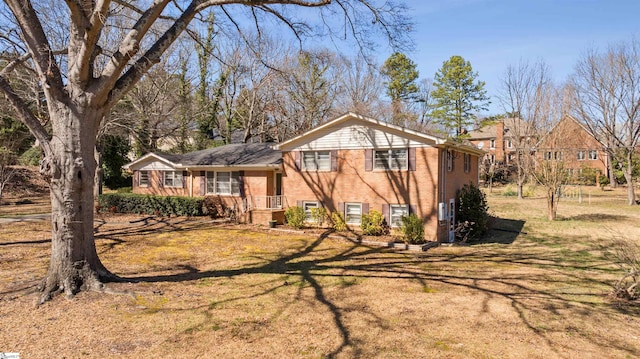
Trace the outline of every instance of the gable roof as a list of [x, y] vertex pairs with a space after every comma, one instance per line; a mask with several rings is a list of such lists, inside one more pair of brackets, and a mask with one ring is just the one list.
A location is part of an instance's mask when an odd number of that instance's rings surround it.
[[435, 147], [455, 147], [462, 151], [481, 155], [485, 153], [474, 146], [449, 140], [447, 139], [431, 135], [367, 117], [352, 112], [348, 112], [324, 124], [286, 141], [281, 143], [276, 147], [283, 151], [290, 151], [305, 143], [331, 131], [339, 129], [342, 125], [349, 121], [355, 122], [370, 128], [375, 128], [407, 138], [412, 138], [419, 142]]
[[272, 144], [264, 143], [252, 143], [248, 144], [231, 144], [183, 154], [153, 153], [149, 153], [134, 161], [125, 165], [125, 169], [131, 168], [139, 164], [151, 161], [155, 159], [165, 163], [175, 168], [202, 167], [278, 167], [282, 162], [282, 158], [281, 151], [273, 148]]
[[[495, 122], [490, 124], [469, 132], [469, 140], [475, 140], [496, 138], [498, 134], [497, 132], [498, 124], [499, 123]], [[528, 127], [526, 122], [519, 118], [505, 118], [498, 121], [502, 122], [504, 126], [505, 136], [509, 136], [507, 132], [517, 128], [522, 128], [526, 130]], [[534, 133], [529, 134], [523, 133], [519, 136], [526, 136]]]

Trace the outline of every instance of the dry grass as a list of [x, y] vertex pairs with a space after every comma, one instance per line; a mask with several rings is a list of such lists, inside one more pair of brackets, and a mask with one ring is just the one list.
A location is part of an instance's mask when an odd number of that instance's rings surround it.
[[[65, 357], [70, 358], [156, 358], [168, 356], [183, 358], [356, 358], [604, 358], [630, 358], [640, 356], [640, 310], [636, 306], [611, 303], [606, 297], [617, 274], [615, 266], [603, 257], [603, 247], [617, 231], [637, 239], [640, 208], [630, 208], [611, 199], [618, 191], [592, 195], [592, 203], [561, 202], [559, 212], [564, 220], [549, 224], [545, 219], [543, 198], [514, 199], [491, 193], [488, 199], [494, 213], [502, 218], [483, 243], [464, 247], [439, 247], [424, 253], [397, 252], [357, 245], [343, 240], [237, 227], [230, 228], [205, 221], [178, 219], [129, 223], [126, 218], [109, 217], [97, 225], [97, 245], [104, 263], [120, 276], [140, 281], [134, 284], [109, 284], [112, 289], [133, 291], [134, 296], [83, 293], [68, 301], [61, 297], [34, 309], [35, 294], [29, 294], [46, 271], [49, 249], [47, 223], [16, 223], [0, 227], [0, 351], [20, 352], [23, 358]], [[526, 235], [504, 231], [522, 228]]]

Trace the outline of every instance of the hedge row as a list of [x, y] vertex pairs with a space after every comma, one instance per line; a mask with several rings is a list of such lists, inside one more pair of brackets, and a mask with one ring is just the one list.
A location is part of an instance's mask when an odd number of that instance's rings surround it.
[[130, 213], [167, 216], [171, 215], [182, 216], [203, 216], [203, 199], [199, 198], [172, 196], [157, 196], [126, 193], [109, 193], [98, 196], [98, 211], [107, 211], [113, 213]]

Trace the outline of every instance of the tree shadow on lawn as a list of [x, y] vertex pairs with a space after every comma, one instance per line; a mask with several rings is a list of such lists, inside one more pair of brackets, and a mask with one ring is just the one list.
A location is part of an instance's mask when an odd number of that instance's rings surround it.
[[511, 244], [522, 234], [527, 234], [522, 231], [526, 222], [521, 220], [506, 219], [495, 217], [490, 217], [490, 228], [487, 234], [478, 240], [470, 243], [471, 245], [492, 243], [503, 244]]
[[[328, 231], [311, 241], [305, 241], [292, 253], [274, 256], [251, 256], [259, 262], [234, 269], [201, 271], [192, 266], [178, 266], [171, 269], [177, 273], [162, 275], [128, 277], [122, 279], [133, 282], [185, 282], [213, 278], [230, 278], [250, 274], [275, 274], [300, 277], [300, 285], [297, 296], [289, 303], [302, 299], [302, 284], [306, 283], [313, 289], [315, 299], [329, 310], [335, 327], [341, 337], [341, 344], [327, 355], [330, 359], [350, 348], [352, 356], [359, 357], [362, 352], [345, 321], [344, 314], [355, 310], [374, 318], [380, 329], [384, 329], [383, 320], [366, 308], [347, 308], [328, 299], [321, 278], [380, 278], [392, 281], [403, 280], [417, 281], [426, 292], [435, 283], [467, 289], [484, 294], [483, 311], [490, 313], [489, 304], [493, 298], [502, 298], [507, 300], [522, 322], [533, 333], [546, 341], [559, 356], [575, 348], [563, 347], [554, 342], [552, 334], [568, 332], [569, 327], [544, 328], [531, 317], [543, 317], [551, 314], [587, 318], [595, 310], [602, 312], [619, 309], [601, 304], [601, 295], [594, 288], [607, 288], [611, 284], [598, 278], [611, 272], [611, 264], [600, 258], [593, 258], [584, 253], [550, 249], [544, 247], [526, 251], [517, 251], [503, 246], [452, 248], [445, 252], [437, 250], [425, 253], [394, 252], [390, 249], [374, 247], [353, 243], [336, 254], [319, 247], [332, 232]], [[589, 340], [605, 350], [613, 348], [632, 355], [639, 355], [634, 346], [623, 339], [599, 336], [589, 332]], [[268, 281], [270, 288], [260, 292], [225, 300], [225, 302], [260, 297], [271, 293], [288, 284], [278, 280]], [[145, 233], [150, 233], [148, 228], [139, 228]], [[170, 232], [176, 226], [164, 228]], [[487, 271], [486, 265], [493, 266]], [[501, 271], [498, 266], [506, 266]], [[513, 243], [500, 241], [494, 243]], [[519, 269], [510, 273], [513, 268]]]

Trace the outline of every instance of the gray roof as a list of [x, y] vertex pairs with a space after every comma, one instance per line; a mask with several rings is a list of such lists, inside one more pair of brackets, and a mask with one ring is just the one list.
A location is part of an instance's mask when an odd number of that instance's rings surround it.
[[183, 154], [178, 154], [156, 153], [157, 156], [165, 159], [175, 164], [186, 166], [259, 166], [278, 165], [282, 163], [282, 155], [281, 151], [272, 148], [272, 144], [264, 143], [251, 143], [249, 144], [231, 144]]

